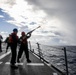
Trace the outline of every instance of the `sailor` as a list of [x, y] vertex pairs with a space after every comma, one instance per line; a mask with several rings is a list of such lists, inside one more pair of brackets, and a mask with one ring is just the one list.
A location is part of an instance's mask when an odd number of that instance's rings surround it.
[[15, 29], [13, 29], [13, 33], [11, 33], [11, 39], [10, 37], [11, 43], [11, 62], [10, 60], [11, 67], [16, 69], [17, 68], [19, 67], [15, 65], [16, 61], [17, 51], [17, 46], [18, 40], [18, 36], [17, 35], [18, 31], [15, 27]]
[[26, 35], [24, 31], [21, 33], [20, 42], [20, 48], [18, 54], [17, 61], [19, 64], [20, 60], [20, 59], [24, 50], [26, 57], [28, 63], [32, 62], [31, 61], [29, 58], [29, 57], [28, 44], [28, 43], [27, 39], [30, 38], [31, 34]]

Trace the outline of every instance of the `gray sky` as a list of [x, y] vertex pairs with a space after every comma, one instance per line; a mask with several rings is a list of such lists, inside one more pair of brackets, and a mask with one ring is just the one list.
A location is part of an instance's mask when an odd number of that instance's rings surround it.
[[[76, 18], [76, 0], [19, 0], [21, 1], [17, 0], [0, 0], [0, 7], [2, 12], [7, 14], [11, 19], [5, 20], [6, 22], [7, 23], [11, 25], [11, 26], [16, 26], [19, 30], [18, 36], [19, 34], [20, 36], [21, 31], [23, 30], [27, 32], [40, 25], [41, 26], [42, 26], [41, 28], [37, 30], [33, 33], [31, 38], [29, 39], [32, 41], [39, 42], [44, 44], [55, 45], [76, 45], [76, 39], [75, 41], [76, 36], [75, 31], [76, 33], [76, 20], [75, 22]], [[7, 17], [6, 16], [1, 14], [0, 17], [2, 20], [3, 18], [6, 19], [3, 17]], [[4, 37], [6, 34], [6, 32], [4, 31], [5, 32]], [[10, 24], [14, 24], [12, 25]], [[7, 32], [8, 34], [8, 31]]]

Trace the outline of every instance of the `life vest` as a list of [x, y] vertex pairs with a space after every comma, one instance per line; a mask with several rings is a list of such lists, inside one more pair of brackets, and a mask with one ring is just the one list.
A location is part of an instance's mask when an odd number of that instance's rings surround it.
[[12, 43], [13, 42], [12, 37], [13, 36], [9, 36], [8, 39], [8, 43]]
[[[21, 42], [21, 43], [26, 44], [27, 42], [27, 37], [24, 36], [23, 38], [23, 36], [20, 38]], [[25, 37], [25, 38], [24, 39], [24, 37]]]
[[17, 43], [18, 41], [18, 36], [14, 33], [13, 32], [9, 38], [9, 42], [12, 43]]

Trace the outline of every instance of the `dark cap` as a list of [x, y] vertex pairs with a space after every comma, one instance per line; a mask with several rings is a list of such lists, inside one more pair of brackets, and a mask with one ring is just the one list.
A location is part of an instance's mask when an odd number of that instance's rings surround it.
[[15, 28], [14, 27], [13, 32], [18, 32], [18, 30], [19, 29]]

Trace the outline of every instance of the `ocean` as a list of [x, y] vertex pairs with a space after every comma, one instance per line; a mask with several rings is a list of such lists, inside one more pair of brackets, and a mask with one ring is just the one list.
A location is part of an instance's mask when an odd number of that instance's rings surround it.
[[[76, 46], [52, 46], [44, 45], [40, 44], [39, 46], [41, 53], [42, 57], [46, 60], [51, 64], [53, 65], [63, 72], [66, 72], [65, 60], [64, 47], [66, 48], [67, 60], [68, 65], [68, 69], [69, 75], [76, 75]], [[31, 45], [31, 47], [32, 51], [34, 48], [34, 52], [37, 53], [38, 53], [38, 45], [36, 44], [35, 44]]]

